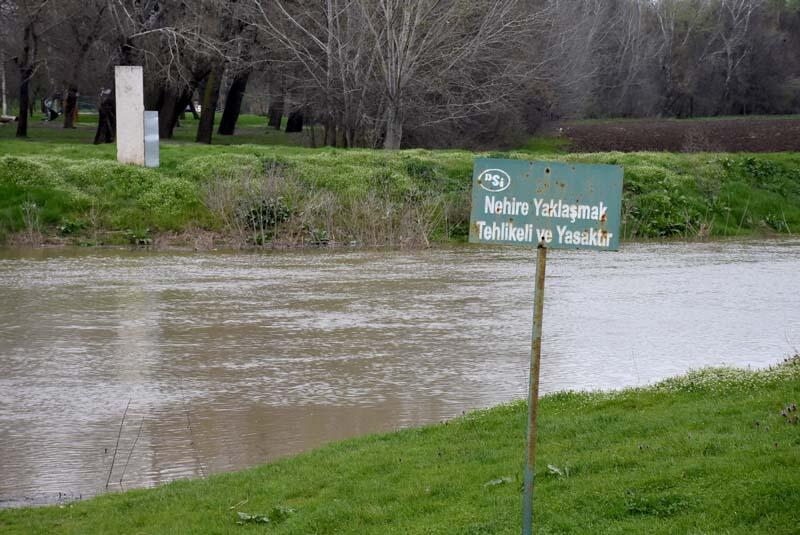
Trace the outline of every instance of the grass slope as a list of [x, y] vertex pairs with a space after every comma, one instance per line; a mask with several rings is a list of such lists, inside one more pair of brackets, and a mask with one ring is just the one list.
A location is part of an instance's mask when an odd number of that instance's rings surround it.
[[[535, 507], [536, 533], [660, 533], [797, 534], [800, 511], [800, 426], [795, 412], [780, 413], [800, 395], [800, 356], [775, 368], [761, 371], [706, 369], [647, 388], [611, 393], [558, 393], [541, 399]], [[520, 531], [521, 484], [526, 406], [521, 402], [472, 413], [439, 425], [353, 439], [253, 469], [191, 481], [179, 481], [154, 489], [112, 494], [60, 507], [0, 511], [0, 531], [7, 533], [181, 533], [372, 534], [401, 533], [516, 534]], [[239, 512], [272, 518], [268, 525], [252, 522], [237, 524]]]
[[[66, 239], [85, 244], [138, 238], [149, 233], [197, 229], [231, 235], [237, 233], [249, 246], [281, 241], [291, 244], [326, 241], [372, 245], [426, 244], [433, 240], [464, 239], [467, 232], [472, 162], [478, 154], [466, 151], [407, 150], [394, 152], [359, 149], [312, 149], [283, 145], [201, 145], [165, 142], [161, 151], [162, 168], [153, 171], [116, 164], [115, 147], [76, 143], [77, 131], [37, 128], [30, 140], [13, 140], [0, 128], [0, 240], [16, 233]], [[800, 232], [800, 153], [758, 154], [718, 154], [626, 153], [562, 154], [555, 142], [541, 142], [515, 152], [481, 153], [491, 157], [620, 164], [625, 167], [622, 236], [627, 239], [720, 236]], [[254, 216], [268, 220], [270, 229], [253, 227]], [[236, 142], [250, 139], [234, 135]], [[44, 141], [34, 140], [44, 131]]]

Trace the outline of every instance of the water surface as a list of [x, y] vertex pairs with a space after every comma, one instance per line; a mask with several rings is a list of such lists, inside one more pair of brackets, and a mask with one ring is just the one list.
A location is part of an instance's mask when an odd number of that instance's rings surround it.
[[[0, 251], [0, 507], [104, 493], [119, 436], [108, 489], [152, 486], [174, 479], [239, 469], [350, 436], [440, 421], [466, 411], [526, 396], [535, 252], [526, 249], [465, 247], [421, 251], [316, 251], [237, 254], [211, 252], [186, 254], [108, 250]], [[800, 240], [626, 245], [620, 253], [550, 252], [548, 260], [542, 371], [542, 392], [566, 389], [606, 389], [645, 384], [700, 366], [726, 364], [760, 367], [775, 363], [800, 345]]]

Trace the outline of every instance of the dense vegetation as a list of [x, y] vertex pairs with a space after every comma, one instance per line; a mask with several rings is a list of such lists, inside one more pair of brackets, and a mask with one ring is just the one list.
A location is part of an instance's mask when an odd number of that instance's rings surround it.
[[[164, 245], [243, 247], [299, 244], [426, 245], [433, 241], [465, 239], [468, 229], [472, 161], [478, 154], [465, 151], [410, 150], [395, 152], [245, 145], [201, 147], [167, 144], [162, 147], [162, 168], [154, 170], [116, 164], [113, 146], [89, 146], [63, 142], [57, 143], [4, 140], [0, 166], [0, 239], [21, 243], [61, 242], [81, 244], [149, 244], [162, 237]], [[506, 153], [482, 153], [494, 157], [623, 164], [625, 171], [622, 236], [626, 239], [723, 236], [800, 232], [800, 154], [627, 153], [561, 154], [553, 140], [534, 140], [528, 148]]]
[[[706, 369], [644, 388], [612, 393], [559, 393], [544, 397], [540, 402], [535, 508], [536, 533], [622, 533], [627, 534], [708, 533], [789, 535], [796, 532], [800, 497], [800, 428], [796, 406], [800, 383], [800, 360], [796, 357], [773, 369], [757, 371]], [[266, 532], [278, 534], [336, 533], [481, 534], [519, 533], [521, 517], [521, 469], [523, 461], [526, 404], [519, 402], [478, 412], [438, 425], [348, 440], [253, 469], [191, 481], [176, 482], [154, 489], [112, 494], [67, 506], [0, 511], [0, 529], [5, 533], [233, 533]]]

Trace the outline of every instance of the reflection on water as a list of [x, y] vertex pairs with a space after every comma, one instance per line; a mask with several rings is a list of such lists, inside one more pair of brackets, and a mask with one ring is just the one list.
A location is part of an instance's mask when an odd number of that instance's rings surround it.
[[[0, 251], [0, 506], [104, 492], [125, 407], [130, 399], [108, 489], [156, 485], [169, 480], [242, 468], [349, 436], [438, 421], [467, 411], [524, 396], [527, 387], [534, 253], [525, 249], [462, 247], [416, 252], [280, 252], [265, 254], [175, 254], [120, 251]], [[605, 389], [646, 383], [699, 366], [719, 364], [766, 366], [800, 345], [800, 240], [788, 241], [626, 246], [620, 253], [551, 252], [545, 302], [542, 390]]]

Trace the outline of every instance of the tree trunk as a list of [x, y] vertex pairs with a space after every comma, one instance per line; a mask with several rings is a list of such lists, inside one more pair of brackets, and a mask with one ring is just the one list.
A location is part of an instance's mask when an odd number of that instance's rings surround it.
[[198, 113], [194, 103], [192, 100], [193, 94], [192, 94], [189, 99], [190, 109], [194, 120], [198, 120], [199, 122], [200, 117]]
[[190, 103], [192, 92], [188, 90], [176, 95], [174, 90], [166, 89], [163, 93], [158, 111], [159, 111], [159, 135], [161, 139], [172, 139], [175, 127], [178, 123], [179, 118], [186, 106]]
[[284, 104], [283, 99], [275, 99], [272, 103], [271, 101], [268, 111], [268, 126], [274, 127], [276, 130], [280, 130], [282, 120]]
[[355, 130], [349, 127], [346, 127], [345, 130], [345, 140], [344, 138], [346, 148], [353, 148], [355, 141]]
[[[180, 127], [180, 121], [186, 119], [185, 111], [187, 107], [193, 108], [192, 98], [194, 91], [193, 89], [188, 89], [182, 94], [175, 111], [177, 115], [174, 121], [174, 127]], [[171, 138], [174, 132], [170, 131], [170, 136]]]
[[216, 108], [218, 102], [221, 78], [221, 68], [216, 67], [211, 70], [206, 81], [201, 103], [202, 107], [196, 138], [196, 142], [200, 143], [211, 144], [213, 135]]
[[336, 123], [331, 119], [327, 119], [324, 126], [324, 144], [328, 146], [335, 147], [337, 143], [337, 132]]
[[237, 75], [234, 79], [227, 94], [224, 110], [218, 131], [219, 135], [233, 135], [241, 110], [241, 106], [247, 85], [250, 73], [246, 71]]
[[70, 129], [75, 128], [74, 124], [77, 107], [77, 88], [72, 86], [69, 87], [65, 101], [64, 112], [64, 129]]
[[398, 106], [396, 102], [390, 102], [387, 112], [387, 117], [386, 136], [384, 142], [384, 149], [395, 150], [399, 149], [401, 145], [403, 126], [402, 119], [399, 112]]
[[6, 62], [5, 51], [2, 49], [0, 49], [0, 93], [2, 93], [2, 103], [1, 112], [3, 116], [8, 115], [7, 100], [7, 85], [5, 64]]
[[18, 122], [17, 126], [16, 137], [27, 137], [28, 118], [29, 98], [29, 85], [33, 71], [31, 67], [22, 67], [19, 69], [20, 75], [20, 93]]
[[295, 133], [302, 132], [303, 126], [303, 113], [299, 111], [291, 111], [288, 117], [285, 133]]
[[125, 41], [121, 44], [119, 49], [120, 55], [120, 65], [125, 66], [136, 65], [133, 59], [135, 51], [132, 41], [130, 37], [126, 37]]
[[173, 90], [168, 89], [164, 89], [160, 101], [158, 108], [159, 120], [159, 135], [160, 139], [168, 139], [172, 138], [177, 113], [178, 97]]

